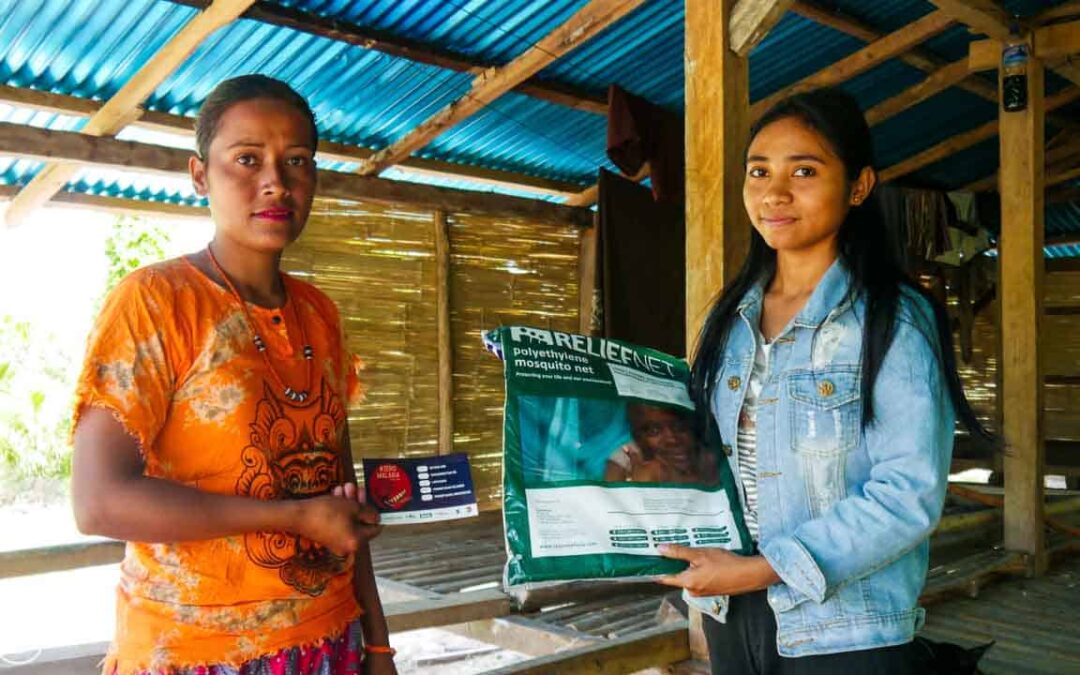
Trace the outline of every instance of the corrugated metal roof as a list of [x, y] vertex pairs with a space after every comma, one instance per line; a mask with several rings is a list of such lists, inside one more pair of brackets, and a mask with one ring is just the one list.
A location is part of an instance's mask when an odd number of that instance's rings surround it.
[[[1046, 210], [1046, 229], [1048, 234], [1080, 234], [1080, 202], [1048, 203]], [[1080, 249], [1076, 250], [1080, 256]]]
[[[379, 149], [394, 141], [466, 91], [472, 77], [286, 28], [246, 19], [231, 24], [207, 39], [147, 100], [148, 109], [192, 117], [214, 84], [236, 74], [258, 72], [285, 79], [310, 100], [325, 139]], [[195, 14], [195, 9], [164, 0], [40, 0], [35, 3], [0, 0], [0, 83], [101, 100], [113, 95], [133, 73]], [[610, 167], [604, 153], [606, 121], [602, 117], [512, 92], [436, 139], [418, 155], [589, 185], [602, 165]], [[580, 9], [587, 0], [269, 0], [277, 3], [423, 43], [487, 63], [507, 63]], [[543, 70], [538, 77], [600, 95], [613, 82], [677, 112], [683, 107], [684, 0], [649, 0], [627, 17]], [[751, 98], [756, 101], [862, 48], [863, 41], [789, 12], [750, 56]], [[878, 125], [874, 130], [879, 166], [887, 166], [994, 118], [996, 105], [955, 87]], [[926, 0], [822, 0], [824, 8], [838, 10], [885, 35], [936, 9]], [[954, 188], [987, 175], [997, 163], [996, 142], [987, 141], [910, 175], [908, 181]], [[842, 84], [867, 108], [921, 80], [923, 72], [894, 59]], [[964, 56], [971, 34], [957, 25], [919, 47], [944, 63]], [[0, 164], [0, 181], [25, 183], [37, 165], [10, 161]], [[55, 128], [77, 128], [82, 121], [21, 113], [20, 122]], [[1027, 15], [1062, 1], [1009, 0], [1007, 10]], [[1073, 226], [1070, 212], [1047, 219], [1050, 232]], [[1049, 90], [1066, 85], [1059, 78], [1048, 77]], [[1062, 111], [1080, 115], [1080, 103]], [[468, 184], [451, 178], [439, 184]]]
[[439, 0], [278, 0], [277, 4], [297, 8], [428, 43], [491, 63], [504, 63], [510, 61], [564, 22], [575, 12], [586, 4], [586, 0]]

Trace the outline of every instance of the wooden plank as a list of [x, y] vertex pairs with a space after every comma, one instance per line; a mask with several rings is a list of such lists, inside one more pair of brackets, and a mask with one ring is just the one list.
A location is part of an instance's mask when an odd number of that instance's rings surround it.
[[[557, 196], [576, 194], [581, 188], [579, 184], [509, 171], [456, 163], [430, 158], [411, 157], [400, 164], [412, 171], [440, 176], [463, 177], [478, 183], [500, 187], [523, 188]], [[81, 116], [89, 116], [100, 110], [102, 103], [83, 98], [0, 85], [0, 102], [50, 113]], [[193, 137], [193, 118], [154, 111], [144, 111], [139, 119], [131, 124], [136, 127]], [[370, 157], [374, 151], [361, 147], [324, 140], [319, 142], [317, 159], [346, 162], [359, 162]]]
[[744, 147], [750, 128], [747, 60], [731, 51], [727, 32], [715, 30], [714, 26], [725, 25], [734, 4], [733, 0], [723, 0], [718, 2], [691, 2], [686, 5], [685, 34], [686, 140], [686, 332], [689, 354], [693, 354], [701, 324], [715, 296], [737, 273], [748, 250], [751, 227], [741, 198], [744, 170]]
[[596, 297], [598, 258], [598, 227], [595, 223], [592, 227], [582, 229], [580, 233], [578, 266], [579, 286], [579, 333], [586, 335], [592, 334], [594, 328], [593, 322]]
[[1080, 16], [1080, 0], [1072, 0], [1044, 10], [1033, 17], [1031, 23], [1035, 25], [1042, 25], [1059, 19]]
[[913, 47], [940, 33], [953, 24], [953, 19], [943, 12], [937, 11], [929, 14], [896, 31], [881, 38], [854, 53], [799, 81], [754, 103], [751, 109], [752, 114], [756, 119], [779, 101], [791, 95], [826, 86], [833, 86], [845, 81], [909, 50]]
[[[106, 136], [115, 134], [141, 115], [141, 104], [207, 37], [239, 16], [255, 0], [216, 0], [207, 9], [196, 15], [148, 61], [98, 110], [93, 114], [81, 130], [83, 134], [94, 136]], [[10, 205], [6, 213], [6, 223], [12, 227], [22, 221], [29, 212], [48, 201], [73, 177], [77, 170], [76, 165], [49, 163], [23, 189]]]
[[[792, 7], [792, 11], [811, 20], [857, 38], [865, 42], [872, 42], [882, 37], [882, 33], [854, 19], [823, 8], [804, 0], [800, 0]], [[917, 48], [896, 57], [901, 61], [924, 72], [931, 73], [946, 65], [944, 61], [935, 55], [925, 50]], [[996, 103], [997, 99], [996, 87], [977, 79], [960, 82], [957, 86], [969, 92]]]
[[[883, 183], [918, 170], [943, 159], [953, 154], [997, 135], [999, 120], [992, 120], [974, 129], [959, 134], [879, 172], [879, 178]], [[1045, 99], [1045, 111], [1059, 108], [1080, 98], [1080, 88], [1070, 88]]]
[[[569, 223], [585, 226], [591, 225], [593, 214], [589, 209], [571, 207], [535, 200], [491, 193], [444, 188], [324, 170], [318, 172], [318, 195], [350, 200], [367, 199], [384, 203], [412, 204], [454, 212], [481, 212], [519, 216], [547, 223]], [[66, 165], [93, 164], [112, 168], [187, 175], [188, 151], [103, 137], [89, 137], [76, 132], [50, 131], [10, 124], [0, 123], [0, 154], [9, 154], [32, 158], [62, 160]]]
[[[77, 193], [61, 192], [54, 196], [52, 202], [59, 204], [74, 205], [115, 215], [120, 214], [129, 214], [135, 216], [153, 215], [186, 218], [208, 218], [210, 214], [208, 209], [171, 203]], [[0, 186], [0, 199], [12, 199], [18, 192], [19, 186]]]
[[437, 454], [452, 454], [454, 447], [454, 417], [453, 398], [454, 394], [453, 371], [453, 348], [450, 313], [451, 247], [446, 211], [437, 210], [434, 218], [436, 262], [436, 308], [438, 373], [437, 377], [438, 399], [438, 437]]
[[[744, 173], [744, 153], [750, 127], [748, 60], [729, 49], [731, 37], [727, 31], [717, 31], [712, 27], [728, 25], [735, 0], [718, 0], [714, 2], [686, 2], [685, 26], [686, 222], [686, 324], [687, 354], [694, 355], [701, 326], [715, 297], [736, 275], [748, 250], [751, 227], [741, 196]], [[688, 625], [687, 658], [708, 659], [700, 612], [691, 611]]]
[[1080, 53], [1080, 20], [1070, 22], [1041, 27], [1035, 31], [1034, 42], [1034, 52], [1036, 57], [1047, 61], [1051, 61], [1058, 58], [1065, 58]]
[[11, 665], [20, 662], [16, 655], [8, 653], [2, 669], [5, 675], [86, 675], [100, 672], [102, 663], [109, 646], [108, 641], [67, 646], [45, 648], [30, 662], [23, 665]]
[[864, 24], [856, 19], [805, 0], [799, 0], [790, 7], [792, 12], [821, 25], [827, 26], [837, 31], [854, 37], [868, 43], [883, 37], [882, 33]]
[[380, 179], [376, 177], [325, 171], [320, 171], [318, 194], [324, 196], [334, 196], [345, 199], [368, 199], [390, 204], [410, 203], [447, 211], [465, 213], [475, 212], [518, 216], [544, 223], [571, 224], [586, 227], [592, 222], [592, 212], [584, 208], [571, 207], [538, 200], [514, 197], [492, 193], [467, 191]]
[[[795, 13], [866, 42], [870, 42], [882, 37], [881, 33], [855, 19], [823, 8], [806, 0], [798, 0], [790, 9]], [[932, 73], [945, 65], [944, 61], [930, 52], [919, 49], [914, 49], [897, 57], [900, 61], [925, 72]], [[997, 88], [978, 78], [970, 78], [955, 84], [960, 88], [996, 104], [998, 100]], [[1067, 117], [1059, 114], [1049, 116], [1055, 124], [1069, 128], [1080, 128], [1079, 124]], [[976, 69], [995, 69], [1000, 56], [1000, 46], [993, 50], [992, 63]]]
[[384, 609], [390, 632], [402, 632], [424, 628], [453, 625], [467, 622], [500, 617], [510, 614], [511, 607], [509, 598], [499, 590], [488, 590], [389, 604]]
[[573, 675], [596, 674], [600, 675], [629, 673], [654, 667], [663, 667], [688, 659], [690, 654], [687, 638], [687, 621], [678, 621], [667, 625], [621, 638], [524, 662], [495, 670], [488, 671], [489, 675], [537, 675], [544, 674]]
[[975, 31], [996, 39], [1003, 39], [1009, 37], [1009, 24], [1014, 20], [995, 0], [930, 0], [930, 2], [959, 22], [968, 26]]
[[1004, 524], [1006, 548], [1030, 554], [1035, 574], [1042, 574], [1046, 565], [1043, 518], [1043, 366], [1038, 335], [1043, 313], [1044, 179], [1044, 73], [1041, 61], [1031, 58], [1027, 67], [1028, 105], [1023, 112], [1005, 112], [999, 107], [1000, 132], [1000, 181], [1011, 188], [1001, 192], [1002, 223], [999, 256], [999, 274], [1001, 294], [1001, 359], [1003, 414], [1005, 493]]
[[1080, 202], [1080, 187], [1058, 189], [1047, 192], [1047, 202], [1052, 203]]
[[122, 560], [125, 546], [124, 542], [109, 540], [87, 542], [0, 552], [0, 579], [21, 576], [25, 576], [117, 563]]
[[[1080, 21], [1074, 23], [1058, 25], [1040, 29], [1035, 32], [1034, 56], [1045, 61], [1053, 71], [1059, 74], [1065, 73], [1067, 78], [1071, 67], [1068, 58], [1078, 50], [1077, 44], [1080, 40], [1080, 29], [1075, 27]], [[983, 39], [969, 43], [968, 65], [970, 70], [975, 71], [996, 69], [1000, 63], [1002, 42], [995, 39]]]
[[583, 207], [595, 204], [598, 198], [598, 185], [594, 185], [568, 198], [565, 202], [566, 205], [571, 206]]
[[977, 594], [979, 589], [995, 577], [1016, 572], [1022, 560], [1021, 555], [1013, 552], [993, 550], [980, 552], [941, 568], [931, 570], [928, 576], [926, 585], [919, 598], [920, 605], [929, 605], [958, 593], [965, 593], [973, 597]]
[[1001, 58], [1002, 44], [1000, 41], [992, 39], [975, 40], [969, 43], [968, 66], [971, 71], [981, 71], [997, 69], [1000, 63]]
[[[1047, 149], [1045, 153], [1045, 164], [1047, 168], [1047, 185], [1051, 185], [1049, 176], [1055, 173], [1055, 166], [1067, 161], [1071, 161], [1075, 155], [1080, 154], [1080, 137], [1073, 137], [1070, 131], [1066, 130], [1059, 133], [1052, 141], [1047, 144]], [[964, 186], [961, 190], [973, 192], [997, 188], [997, 174], [996, 172], [984, 178]], [[1047, 240], [1047, 245], [1052, 245], [1051, 241]], [[1072, 164], [1068, 168], [1076, 165]]]
[[737, 55], [745, 57], [769, 32], [780, 20], [795, 0], [740, 0], [732, 11], [729, 29], [731, 37], [731, 48]]
[[52, 162], [58, 161], [75, 166], [100, 166], [123, 170], [132, 170], [167, 175], [188, 174], [188, 161], [192, 153], [187, 151], [155, 145], [87, 135], [77, 132], [48, 130], [21, 124], [0, 122], [0, 155], [7, 155], [35, 161]]
[[443, 628], [458, 635], [534, 657], [544, 657], [556, 652], [560, 652], [602, 642], [602, 638], [559, 626], [548, 624], [541, 620], [518, 616], [510, 616], [490, 620], [478, 621]]
[[[271, 2], [261, 1], [256, 3], [243, 14], [243, 18], [319, 36], [412, 61], [459, 72], [475, 74], [500, 64], [482, 61], [429, 44], [335, 18], [327, 17]], [[567, 85], [547, 82], [531, 77], [514, 88], [518, 92], [538, 99], [597, 114], [607, 115], [607, 98]], [[168, 0], [177, 4], [201, 8], [207, 5], [207, 0]]]
[[969, 76], [968, 64], [965, 59], [960, 59], [933, 72], [921, 81], [890, 98], [885, 100], [866, 111], [865, 115], [868, 123], [872, 126], [932, 97], [944, 90], [959, 83]]
[[363, 175], [372, 175], [401, 161], [461, 121], [467, 118], [562, 56], [582, 44], [638, 7], [645, 0], [592, 0], [568, 20], [504, 67], [486, 69], [475, 78], [468, 92], [437, 112], [401, 138], [363, 162], [358, 172]]
[[1045, 186], [1053, 186], [1062, 183], [1067, 182], [1080, 177], [1080, 166], [1075, 165], [1067, 169], [1063, 168], [1053, 170], [1046, 175]]

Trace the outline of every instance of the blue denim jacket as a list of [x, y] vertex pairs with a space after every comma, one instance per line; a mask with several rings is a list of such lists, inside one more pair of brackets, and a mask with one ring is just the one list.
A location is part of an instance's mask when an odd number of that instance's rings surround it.
[[[848, 294], [850, 276], [839, 260], [827, 272], [800, 313], [773, 343], [768, 376], [757, 400], [757, 457], [759, 549], [783, 581], [768, 588], [768, 601], [776, 616], [778, 654], [789, 657], [851, 651], [910, 642], [926, 614], [917, 604], [928, 566], [928, 540], [941, 515], [950, 465], [955, 415], [938, 362], [935, 324], [931, 307], [913, 292], [902, 292], [893, 341], [874, 384], [875, 422], [861, 429], [860, 360], [865, 302]], [[712, 407], [733, 473], [740, 475], [735, 445], [738, 418], [753, 364], [764, 289], [759, 284], [743, 297], [723, 355]], [[688, 598], [695, 606], [723, 622], [726, 611], [726, 598]]]

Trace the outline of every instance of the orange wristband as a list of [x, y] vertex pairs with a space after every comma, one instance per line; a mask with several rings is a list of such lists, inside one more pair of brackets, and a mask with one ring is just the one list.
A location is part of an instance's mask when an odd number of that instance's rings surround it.
[[397, 651], [388, 645], [369, 645], [365, 644], [363, 648], [366, 654], [387, 654], [393, 657]]

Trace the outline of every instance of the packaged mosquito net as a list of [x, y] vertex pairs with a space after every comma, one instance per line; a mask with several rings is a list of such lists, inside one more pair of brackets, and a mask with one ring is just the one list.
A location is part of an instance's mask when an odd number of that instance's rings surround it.
[[544, 582], [596, 579], [640, 579], [682, 571], [686, 563], [659, 557], [657, 546], [668, 542], [695, 547], [719, 547], [748, 554], [752, 543], [744, 523], [732, 474], [724, 456], [695, 437], [686, 363], [665, 353], [619, 341], [510, 325], [485, 334], [486, 347], [504, 361], [506, 393], [504, 415], [504, 516], [508, 558], [505, 580], [507, 587], [536, 586]]

